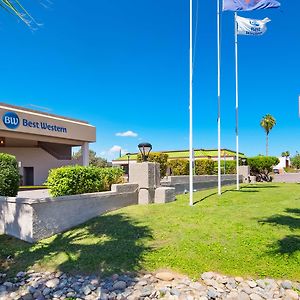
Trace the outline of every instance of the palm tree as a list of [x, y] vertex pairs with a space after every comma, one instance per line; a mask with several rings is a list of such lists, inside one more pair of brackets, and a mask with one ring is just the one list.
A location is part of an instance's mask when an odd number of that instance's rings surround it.
[[21, 4], [18, 0], [0, 0], [0, 7], [4, 9], [6, 11], [22, 20], [26, 25], [30, 26], [30, 25], [32, 21], [35, 23], [36, 23], [29, 13], [28, 12]]
[[266, 156], [268, 156], [268, 142], [269, 144], [268, 138], [269, 134], [272, 129], [276, 124], [276, 120], [275, 119], [272, 115], [268, 114], [262, 118], [262, 119], [260, 123], [261, 127], [265, 130], [266, 134]]

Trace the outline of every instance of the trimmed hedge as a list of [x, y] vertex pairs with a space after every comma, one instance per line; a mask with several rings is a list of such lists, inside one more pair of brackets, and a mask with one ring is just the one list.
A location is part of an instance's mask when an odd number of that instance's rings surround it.
[[195, 174], [198, 175], [213, 175], [214, 173], [215, 163], [213, 160], [209, 159], [201, 159], [195, 161]]
[[110, 190], [112, 184], [121, 183], [123, 182], [123, 170], [119, 168], [102, 168], [94, 167], [72, 166], [68, 166], [50, 170], [48, 178], [46, 184], [49, 189], [50, 193], [53, 197], [90, 193], [106, 191]]
[[[165, 177], [166, 176], [168, 159], [168, 154], [157, 152], [152, 152], [154, 153], [150, 153], [148, 159], [149, 162], [155, 162], [160, 164], [160, 172], [161, 178]], [[142, 158], [141, 154], [138, 154], [137, 157], [137, 162], [142, 162]]]
[[[185, 159], [175, 159], [177, 160], [172, 160], [168, 162], [168, 166], [170, 167], [171, 171], [171, 175], [176, 176], [185, 175], [189, 175], [189, 160]], [[202, 159], [200, 160], [196, 160], [195, 163], [195, 174], [198, 175], [213, 175], [214, 173], [214, 167], [215, 165], [213, 160], [207, 159]]]
[[2, 153], [0, 153], [0, 196], [13, 197], [17, 195], [19, 187], [20, 182], [20, 178], [17, 160], [14, 156], [8, 154]]
[[[225, 160], [221, 160], [221, 173], [224, 174], [224, 164], [225, 166], [225, 174], [236, 174], [236, 161], [234, 160], [226, 160], [226, 162], [223, 161]], [[218, 172], [218, 163], [216, 160], [214, 163], [215, 165], [214, 170], [214, 174], [217, 174]]]
[[170, 168], [170, 172], [172, 176], [187, 175], [189, 174], [189, 160], [185, 159], [177, 159], [175, 160], [170, 160], [168, 163], [168, 167]]

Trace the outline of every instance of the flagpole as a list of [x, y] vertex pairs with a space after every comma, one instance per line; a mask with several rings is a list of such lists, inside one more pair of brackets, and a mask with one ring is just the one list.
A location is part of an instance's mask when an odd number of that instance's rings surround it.
[[189, 193], [189, 202], [190, 206], [193, 206], [193, 0], [190, 0], [190, 38], [189, 36], [190, 43], [189, 56], [190, 54], [189, 61], [189, 73], [190, 71], [189, 80], [189, 116], [190, 120], [189, 127]]
[[220, 74], [221, 63], [220, 42], [220, 0], [217, 0], [217, 38], [218, 58], [218, 195], [221, 195], [221, 89]]
[[236, 89], [236, 177], [236, 185], [238, 191], [239, 189], [239, 140], [239, 91], [238, 72], [238, 36], [237, 17], [237, 13], [236, 11], [234, 15], [235, 31], [235, 69]]

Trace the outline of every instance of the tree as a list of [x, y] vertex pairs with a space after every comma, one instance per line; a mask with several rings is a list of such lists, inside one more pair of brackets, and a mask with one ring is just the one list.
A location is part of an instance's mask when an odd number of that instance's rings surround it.
[[269, 138], [269, 134], [272, 129], [276, 124], [276, 120], [275, 119], [272, 115], [268, 114], [262, 118], [262, 119], [260, 123], [261, 127], [265, 130], [266, 136], [266, 156], [268, 156]]
[[294, 168], [299, 169], [300, 169], [300, 155], [298, 152], [296, 155], [291, 158], [291, 163]]
[[[109, 166], [107, 160], [103, 158], [97, 156], [96, 152], [92, 150], [89, 150], [89, 165], [92, 166], [98, 167], [102, 168], [107, 167]], [[77, 160], [81, 158], [82, 154], [82, 150], [81, 149], [73, 155], [73, 159], [77, 159]]]
[[272, 177], [269, 175], [272, 171], [273, 170], [273, 166], [277, 165], [279, 163], [279, 159], [276, 157], [272, 157], [258, 156], [256, 157], [249, 158], [248, 157], [247, 162], [250, 168], [250, 172], [252, 176], [256, 176], [256, 179], [258, 182], [263, 181], [268, 181], [266, 182], [272, 181]]
[[286, 152], [282, 152], [281, 156], [284, 157], [288, 158], [290, 156], [290, 152], [288, 151], [284, 151]]

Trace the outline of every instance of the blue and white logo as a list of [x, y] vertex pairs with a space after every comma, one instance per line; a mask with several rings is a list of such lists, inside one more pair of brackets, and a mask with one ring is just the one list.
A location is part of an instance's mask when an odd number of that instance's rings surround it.
[[7, 112], [3, 115], [2, 120], [5, 126], [9, 129], [17, 129], [19, 127], [20, 121], [20, 120], [17, 114], [13, 112]]
[[250, 24], [253, 26], [260, 27], [259, 21], [258, 23], [257, 20], [250, 20]]

